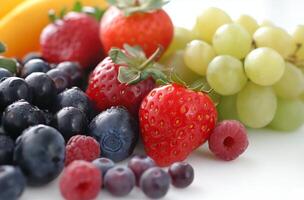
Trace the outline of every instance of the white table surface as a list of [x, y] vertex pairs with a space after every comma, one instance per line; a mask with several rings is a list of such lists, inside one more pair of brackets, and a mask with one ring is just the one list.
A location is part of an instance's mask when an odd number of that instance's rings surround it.
[[[250, 144], [245, 154], [235, 161], [230, 162], [226, 162], [215, 159], [208, 149], [206, 144], [191, 155], [188, 160], [194, 166], [195, 172], [195, 179], [193, 184], [188, 189], [178, 190], [172, 187], [167, 195], [164, 199], [169, 200], [266, 200], [299, 200], [304, 199], [304, 126], [300, 129], [291, 133], [282, 133], [269, 130], [249, 130], [249, 138]], [[172, 0], [170, 4], [166, 6], [166, 9], [172, 17], [175, 24], [181, 26], [190, 27], [194, 24], [195, 16], [203, 9], [211, 6], [215, 6], [224, 9], [234, 18], [243, 13], [249, 14], [259, 20], [269, 19], [281, 26], [290, 30], [298, 24], [304, 24], [304, 1], [300, 0]], [[22, 200], [58, 200], [62, 199], [58, 187], [58, 179], [46, 186], [41, 188], [28, 188], [20, 199]], [[136, 188], [132, 193], [124, 198], [132, 200], [139, 199], [146, 199], [142, 192]], [[110, 200], [119, 198], [114, 198], [105, 191], [102, 191], [97, 199], [103, 199]]]

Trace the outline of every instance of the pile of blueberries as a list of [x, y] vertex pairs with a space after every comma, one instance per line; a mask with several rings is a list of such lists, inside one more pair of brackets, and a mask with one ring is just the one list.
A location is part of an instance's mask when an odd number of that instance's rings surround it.
[[26, 184], [33, 186], [41, 186], [47, 184], [58, 176], [64, 168], [65, 150], [65, 144], [72, 136], [80, 134], [93, 136], [100, 144], [104, 156], [116, 161], [124, 160], [132, 154], [138, 139], [138, 126], [135, 119], [123, 108], [112, 108], [98, 115], [92, 103], [84, 91], [86, 87], [87, 80], [83, 80], [88, 76], [78, 63], [70, 62], [64, 62], [57, 65], [49, 64], [36, 54], [30, 54], [18, 62], [16, 75], [4, 68], [0, 68], [0, 118], [1, 122], [0, 135], [0, 199], [15, 199], [20, 196]]

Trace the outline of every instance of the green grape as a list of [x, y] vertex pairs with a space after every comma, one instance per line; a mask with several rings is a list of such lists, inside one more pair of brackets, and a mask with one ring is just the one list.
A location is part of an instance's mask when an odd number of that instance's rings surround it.
[[302, 72], [299, 68], [292, 64], [287, 62], [286, 64], [285, 71], [281, 79], [273, 85], [273, 87], [277, 95], [282, 98], [289, 98], [287, 99], [297, 98], [303, 91], [304, 93], [304, 76]]
[[271, 87], [266, 87], [257, 85], [251, 82], [248, 82], [244, 89], [237, 95], [237, 101], [236, 99], [238, 118], [247, 126], [253, 128], [260, 128], [264, 127], [270, 123], [273, 119], [276, 111], [277, 105], [277, 99], [275, 94]]
[[267, 20], [263, 20], [260, 24], [260, 27], [276, 27], [276, 26], [272, 21], [265, 19]]
[[296, 50], [296, 55], [295, 55], [297, 60], [304, 61], [304, 25], [298, 25], [294, 31], [292, 35], [294, 41], [298, 47], [297, 52]]
[[170, 56], [171, 55], [175, 52], [179, 50], [181, 50], [185, 48], [188, 42], [192, 41], [194, 37], [193, 36], [192, 32], [190, 30], [180, 27], [175, 27], [174, 30], [174, 36], [172, 41], [162, 57], [162, 59], [166, 59], [165, 58]]
[[230, 96], [221, 96], [219, 103], [217, 106], [219, 120], [223, 120], [230, 119], [239, 120], [239, 119], [236, 106], [236, 95], [232, 95]]
[[253, 35], [255, 31], [259, 28], [259, 26], [256, 20], [250, 16], [248, 15], [241, 15], [235, 22], [243, 27], [247, 30], [250, 35]]
[[185, 65], [183, 57], [184, 57], [184, 51], [182, 50], [180, 50], [174, 53], [166, 59], [162, 61], [162, 65], [163, 63], [165, 67], [172, 68], [172, 72], [173, 70], [177, 75], [179, 77], [185, 82], [188, 84], [190, 84], [201, 77], [191, 70]]
[[218, 8], [211, 7], [206, 10], [200, 15], [197, 17], [195, 26], [194, 27], [194, 31], [196, 35], [199, 39], [203, 40], [211, 44], [213, 37], [213, 36], [215, 32], [218, 28], [219, 27], [224, 24], [231, 23], [232, 21], [229, 15], [222, 10]]
[[301, 100], [297, 99], [290, 100], [282, 99], [279, 98], [276, 113], [270, 125], [273, 129], [284, 131], [290, 131], [298, 129], [304, 122], [304, 104]]
[[277, 52], [270, 48], [264, 47], [260, 48], [258, 48], [250, 52], [247, 56], [244, 63], [245, 70], [246, 74], [250, 80], [257, 84], [264, 86], [272, 85], [278, 81], [280, 80], [280, 79], [283, 75], [285, 68], [285, 62], [283, 58]]
[[225, 24], [218, 28], [214, 35], [213, 40], [213, 46], [217, 54], [222, 55], [230, 55], [235, 57], [239, 59], [241, 59], [245, 57], [251, 49], [252, 40], [250, 35], [241, 25], [235, 24]]
[[245, 85], [247, 81], [247, 78], [244, 71], [242, 62], [239, 60], [231, 56], [225, 55], [221, 55], [223, 56], [218, 56], [213, 59], [208, 65], [206, 77], [209, 84], [216, 92], [222, 95], [230, 95], [238, 93]]
[[291, 36], [285, 30], [278, 27], [261, 27], [254, 33], [253, 38], [257, 47], [267, 47], [271, 48], [275, 50], [283, 56], [281, 57], [287, 58], [294, 53], [296, 47], [294, 42]]
[[200, 75], [205, 75], [208, 65], [211, 61], [216, 55], [214, 49], [207, 43], [203, 41], [198, 40], [194, 40], [187, 44], [184, 54], [184, 60], [186, 65], [193, 71]]

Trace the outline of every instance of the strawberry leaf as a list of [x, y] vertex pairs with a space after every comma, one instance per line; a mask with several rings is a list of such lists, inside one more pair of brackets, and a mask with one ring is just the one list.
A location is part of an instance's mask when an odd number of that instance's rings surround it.
[[168, 83], [168, 81], [167, 77], [164, 73], [157, 69], [152, 68], [148, 68], [143, 71], [142, 72], [141, 76], [143, 77], [140, 77], [144, 80], [150, 77], [151, 77], [156, 81], [161, 81], [163, 83]]
[[8, 70], [13, 73], [16, 73], [17, 65], [17, 64], [16, 60], [7, 58], [0, 58], [0, 67], [3, 68], [7, 69]]
[[119, 69], [118, 75], [118, 79], [120, 83], [131, 84], [135, 84], [141, 81], [141, 72], [137, 70], [126, 67], [121, 66]]
[[60, 11], [59, 18], [61, 19], [65, 16], [67, 12], [67, 8], [65, 7]]
[[76, 1], [73, 7], [72, 11], [79, 12], [83, 11], [82, 10], [82, 3], [80, 1]]
[[48, 16], [49, 20], [53, 23], [60, 18], [57, 16], [56, 17], [56, 13], [55, 10], [52, 9], [48, 11]]
[[4, 43], [0, 42], [0, 53], [4, 53], [6, 51], [6, 47], [5, 47]]

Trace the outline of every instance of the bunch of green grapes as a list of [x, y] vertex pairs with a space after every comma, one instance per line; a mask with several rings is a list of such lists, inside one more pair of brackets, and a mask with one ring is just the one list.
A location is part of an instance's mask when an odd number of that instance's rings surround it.
[[298, 25], [292, 34], [274, 24], [270, 21], [265, 20], [259, 24], [255, 19], [248, 15], [242, 15], [234, 21], [226, 12], [218, 8], [208, 8], [197, 17], [195, 25], [192, 31], [180, 28], [176, 28], [175, 36], [169, 49], [165, 54], [165, 64], [169, 64], [187, 84], [203, 79], [212, 92], [210, 96], [216, 95], [219, 120], [230, 119], [241, 120], [247, 127], [256, 128], [262, 128], [268, 126], [276, 130], [289, 131], [299, 128], [304, 122], [304, 54], [304, 25]]

